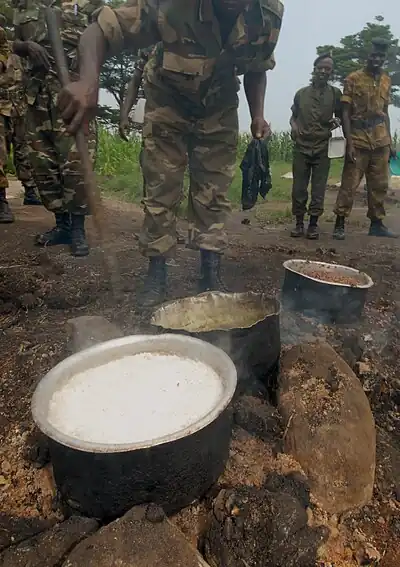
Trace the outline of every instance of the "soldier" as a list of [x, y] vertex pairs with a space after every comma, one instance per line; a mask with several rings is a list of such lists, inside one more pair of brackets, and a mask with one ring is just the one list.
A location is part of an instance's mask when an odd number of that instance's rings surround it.
[[351, 214], [355, 193], [364, 175], [366, 175], [368, 199], [368, 217], [371, 222], [369, 232], [369, 236], [395, 237], [382, 222], [385, 215], [384, 201], [388, 190], [389, 178], [388, 162], [391, 155], [395, 157], [396, 153], [392, 145], [388, 107], [390, 99], [391, 81], [388, 75], [382, 71], [388, 53], [389, 43], [383, 39], [375, 39], [365, 68], [352, 73], [346, 78], [342, 97], [343, 109], [343, 129], [347, 142], [345, 163], [342, 175], [342, 182], [337, 198], [335, 212], [337, 216], [333, 236], [336, 240], [343, 240], [345, 236], [345, 218]]
[[[16, 38], [13, 51], [28, 61], [28, 83], [27, 87], [28, 105], [27, 123], [30, 158], [34, 171], [35, 180], [44, 206], [55, 215], [55, 227], [44, 233], [36, 236], [35, 243], [40, 246], [69, 244], [73, 256], [86, 256], [89, 252], [84, 225], [88, 209], [85, 198], [82, 173], [79, 158], [73, 137], [66, 135], [65, 126], [56, 104], [57, 97], [61, 87], [57, 76], [45, 20], [45, 9], [49, 2], [41, 1], [14, 0], [15, 13], [14, 18]], [[59, 7], [62, 20], [61, 35], [72, 81], [77, 78], [78, 66], [77, 48], [80, 35], [88, 25], [92, 14], [99, 6], [101, 0], [80, 0], [76, 2], [58, 0], [55, 4]], [[95, 135], [90, 131], [89, 142], [92, 157], [95, 150]]]
[[[15, 220], [7, 200], [6, 191], [8, 187], [8, 181], [5, 172], [5, 167], [8, 159], [7, 142], [7, 137], [6, 118], [1, 111], [0, 116], [0, 223], [11, 223]], [[5, 29], [0, 26], [0, 89], [7, 74], [7, 65], [10, 53]], [[0, 110], [1, 110], [3, 103], [0, 98]]]
[[328, 156], [329, 141], [335, 128], [340, 127], [341, 109], [341, 91], [328, 83], [332, 76], [334, 63], [329, 54], [319, 56], [315, 61], [311, 85], [298, 90], [295, 96], [290, 123], [294, 143], [293, 158], [292, 212], [296, 219], [295, 229], [291, 233], [292, 237], [304, 237], [304, 219], [308, 198], [308, 186], [311, 178], [311, 200], [309, 206], [310, 221], [307, 231], [307, 239], [319, 239], [318, 220], [323, 213], [326, 188], [330, 166], [330, 160]]
[[162, 301], [166, 288], [166, 259], [174, 255], [176, 247], [176, 220], [175, 209], [181, 198], [184, 172], [189, 159], [190, 186], [189, 205], [189, 241], [191, 246], [200, 250], [201, 262], [200, 291], [220, 288], [220, 260], [227, 243], [224, 227], [230, 209], [227, 193], [235, 172], [238, 131], [238, 116], [237, 75], [244, 75], [244, 85], [252, 119], [251, 129], [254, 137], [263, 138], [269, 134], [270, 129], [264, 118], [264, 102], [266, 86], [266, 71], [275, 65], [271, 58], [278, 39], [283, 13], [283, 4], [278, 0], [203, 0], [198, 3], [177, 0], [160, 4], [147, 0], [132, 0], [114, 11], [108, 5], [99, 12], [97, 20], [80, 38], [80, 80], [64, 89], [60, 95], [59, 104], [71, 132], [80, 126], [88, 110], [96, 105], [99, 72], [106, 53], [118, 52], [125, 47], [135, 51], [142, 47], [161, 42], [156, 54], [146, 65], [146, 113], [143, 131], [144, 141], [143, 169], [146, 180], [145, 217], [140, 240], [141, 250], [150, 260], [142, 301], [149, 306]]

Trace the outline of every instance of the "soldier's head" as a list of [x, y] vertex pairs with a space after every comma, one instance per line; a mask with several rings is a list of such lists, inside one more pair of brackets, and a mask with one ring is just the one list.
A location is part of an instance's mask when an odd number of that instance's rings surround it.
[[313, 75], [313, 82], [321, 86], [326, 85], [331, 78], [333, 73], [334, 65], [333, 59], [329, 53], [320, 55], [314, 62]]
[[372, 72], [376, 73], [381, 71], [384, 65], [387, 58], [390, 45], [389, 41], [383, 38], [377, 38], [372, 41], [372, 47], [369, 56], [368, 55], [367, 68]]

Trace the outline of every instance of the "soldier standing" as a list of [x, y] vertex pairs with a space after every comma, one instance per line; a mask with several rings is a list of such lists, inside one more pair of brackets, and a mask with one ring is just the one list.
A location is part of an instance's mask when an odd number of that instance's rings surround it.
[[220, 258], [227, 244], [225, 224], [230, 208], [227, 194], [235, 172], [238, 134], [238, 116], [237, 75], [244, 75], [244, 85], [252, 120], [251, 129], [254, 137], [263, 138], [269, 134], [270, 129], [264, 118], [264, 103], [266, 87], [266, 70], [273, 68], [272, 56], [278, 39], [283, 13], [283, 4], [278, 0], [203, 0], [197, 3], [180, 0], [164, 3], [155, 3], [150, 0], [133, 0], [114, 10], [107, 6], [100, 11], [96, 22], [82, 35], [80, 45], [80, 80], [64, 89], [60, 95], [59, 104], [71, 132], [79, 127], [88, 110], [96, 105], [99, 73], [106, 54], [127, 48], [133, 51], [160, 42], [160, 46], [146, 66], [143, 173], [146, 179], [145, 218], [139, 243], [142, 251], [150, 260], [142, 301], [148, 307], [163, 300], [166, 288], [166, 259], [174, 255], [176, 247], [176, 207], [181, 198], [184, 172], [189, 161], [190, 187], [188, 216], [190, 245], [200, 251], [201, 262], [200, 291], [220, 289]]
[[311, 199], [308, 209], [310, 220], [307, 232], [307, 239], [319, 239], [318, 220], [323, 213], [326, 188], [330, 169], [330, 160], [328, 156], [329, 141], [335, 128], [340, 127], [341, 111], [341, 90], [329, 84], [329, 80], [332, 76], [334, 65], [332, 58], [328, 55], [321, 55], [315, 61], [311, 85], [301, 89], [296, 93], [292, 110], [291, 124], [292, 138], [294, 142], [293, 157], [292, 213], [296, 218], [296, 226], [291, 233], [292, 237], [304, 237], [304, 217], [307, 211], [308, 187], [311, 177]]
[[[61, 88], [56, 71], [45, 20], [45, 8], [49, 5], [46, 1], [14, 0], [14, 15], [15, 33], [14, 52], [27, 59], [28, 74], [27, 95], [28, 99], [27, 132], [31, 162], [34, 169], [35, 180], [44, 206], [55, 215], [55, 227], [44, 233], [36, 236], [35, 243], [40, 246], [47, 246], [69, 244], [72, 254], [76, 256], [86, 256], [89, 252], [84, 226], [88, 208], [85, 196], [80, 161], [73, 137], [67, 135], [64, 124], [56, 104], [58, 94]], [[75, 2], [59, 0], [54, 4], [59, 8], [62, 21], [61, 32], [65, 53], [68, 63], [71, 80], [77, 80], [78, 62], [77, 48], [80, 35], [88, 25], [92, 14], [99, 5], [101, 0], [81, 0]], [[92, 157], [94, 156], [96, 139], [94, 132], [90, 132], [88, 141]]]
[[36, 190], [28, 155], [28, 149], [25, 138], [25, 122], [26, 102], [25, 91], [23, 83], [23, 71], [21, 62], [17, 56], [13, 54], [4, 28], [0, 27], [0, 36], [2, 43], [1, 51], [2, 55], [0, 74], [0, 223], [11, 223], [14, 219], [11, 209], [6, 199], [6, 191], [8, 187], [8, 182], [5, 172], [5, 168], [12, 143], [14, 163], [17, 175], [24, 188], [24, 205], [36, 205], [41, 204], [36, 195]]
[[383, 39], [375, 39], [365, 68], [352, 73], [346, 78], [342, 97], [343, 107], [343, 129], [347, 142], [345, 163], [342, 175], [342, 180], [335, 207], [336, 220], [333, 237], [338, 240], [345, 239], [345, 218], [351, 214], [355, 193], [364, 175], [366, 175], [368, 199], [368, 217], [371, 222], [369, 232], [369, 236], [395, 237], [382, 222], [385, 216], [384, 201], [387, 193], [389, 182], [389, 157], [397, 155], [392, 145], [388, 110], [391, 88], [391, 79], [381, 70], [387, 58], [389, 43]]

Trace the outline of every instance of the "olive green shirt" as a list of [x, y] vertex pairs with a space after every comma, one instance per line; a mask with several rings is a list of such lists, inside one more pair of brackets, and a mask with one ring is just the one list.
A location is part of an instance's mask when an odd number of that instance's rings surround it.
[[313, 85], [310, 85], [301, 89], [296, 93], [292, 110], [292, 115], [298, 126], [300, 134], [295, 141], [295, 148], [302, 153], [313, 155], [328, 151], [329, 141], [332, 135], [330, 121], [335, 117], [341, 118], [341, 99], [342, 93], [338, 88], [328, 85], [323, 89], [318, 88]]

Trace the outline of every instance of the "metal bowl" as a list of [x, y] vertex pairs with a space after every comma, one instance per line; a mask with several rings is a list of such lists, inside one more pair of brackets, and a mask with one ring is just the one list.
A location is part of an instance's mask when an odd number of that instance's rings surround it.
[[[177, 335], [166, 334], [155, 336], [131, 336], [109, 341], [80, 352], [66, 359], [51, 370], [39, 383], [35, 391], [32, 402], [33, 419], [41, 431], [48, 436], [55, 480], [62, 497], [73, 508], [86, 515], [102, 518], [113, 518], [123, 513], [134, 505], [150, 501], [161, 504], [167, 511], [179, 509], [202, 495], [217, 479], [223, 470], [228, 456], [231, 433], [231, 415], [228, 407], [236, 389], [237, 376], [234, 364], [223, 351], [207, 343], [194, 338]], [[172, 434], [143, 443], [121, 444], [108, 444], [83, 441], [67, 435], [55, 428], [48, 420], [48, 410], [53, 394], [74, 375], [122, 357], [145, 352], [166, 353], [200, 361], [212, 368], [220, 378], [223, 386], [219, 400], [210, 412], [188, 427]], [[136, 402], [132, 399], [132, 412]]]
[[240, 384], [253, 377], [269, 382], [269, 375], [276, 370], [280, 355], [280, 304], [276, 299], [254, 292], [236, 293], [208, 292], [199, 295], [172, 301], [161, 306], [153, 315], [151, 322], [160, 332], [171, 332], [194, 336], [217, 346], [225, 351], [232, 359], [236, 366]]
[[[328, 263], [298, 259], [284, 261], [285, 275], [283, 287], [283, 299], [285, 307], [319, 317], [326, 317], [330, 320], [345, 322], [357, 319], [362, 315], [368, 290], [374, 285], [372, 279], [365, 273], [350, 267]], [[329, 281], [329, 275], [326, 280], [314, 278], [311, 271], [321, 269], [326, 273], [341, 277], [354, 279], [354, 283]]]

